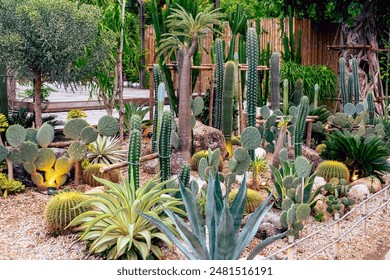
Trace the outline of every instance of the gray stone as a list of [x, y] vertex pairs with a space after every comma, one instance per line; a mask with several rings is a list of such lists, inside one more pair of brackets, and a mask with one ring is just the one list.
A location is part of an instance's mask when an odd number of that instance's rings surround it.
[[361, 201], [364, 200], [366, 196], [368, 196], [370, 192], [368, 186], [364, 184], [358, 184], [354, 186], [352, 186], [347, 195], [348, 198], [355, 200], [355, 202]]
[[367, 185], [370, 191], [370, 192], [374, 193], [380, 191], [382, 187], [382, 184], [380, 180], [374, 176], [370, 176], [370, 177], [361, 178], [351, 183], [350, 185], [353, 186], [361, 184]]
[[[323, 160], [316, 151], [306, 146], [302, 146], [302, 155], [308, 159], [313, 165], [312, 168], [312, 173], [316, 169], [319, 163], [323, 161]], [[293, 146], [289, 148], [288, 155], [290, 159], [294, 159], [294, 148]]]
[[322, 177], [316, 176], [314, 180], [313, 186], [312, 190], [315, 191], [326, 184], [327, 183], [325, 179]]
[[222, 159], [227, 157], [226, 144], [223, 132], [212, 127], [204, 125], [200, 121], [196, 121], [196, 124], [193, 130], [193, 143], [195, 152], [203, 150], [207, 150], [209, 147], [212, 151], [220, 147]]
[[[258, 229], [255, 235], [256, 238], [263, 239], [283, 232], [283, 230], [282, 226], [280, 222], [280, 214], [273, 212], [269, 211], [265, 216]], [[249, 214], [244, 217], [242, 224], [242, 226], [245, 226], [249, 219], [251, 215], [252, 214]]]
[[157, 174], [159, 171], [159, 161], [158, 159], [155, 159], [145, 162], [143, 169], [144, 172], [150, 174]]

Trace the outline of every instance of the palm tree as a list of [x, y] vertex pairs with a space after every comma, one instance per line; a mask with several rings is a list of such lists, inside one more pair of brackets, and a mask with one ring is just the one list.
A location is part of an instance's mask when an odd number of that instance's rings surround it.
[[164, 55], [165, 58], [170, 58], [174, 51], [180, 51], [183, 59], [179, 62], [181, 66], [181, 70], [179, 74], [179, 86], [178, 90], [179, 94], [179, 120], [178, 124], [179, 148], [173, 161], [172, 171], [177, 174], [180, 168], [184, 163], [188, 162], [190, 158], [191, 140], [191, 128], [190, 126], [192, 89], [191, 88], [191, 75], [192, 57], [201, 41], [210, 32], [221, 33], [216, 29], [220, 24], [220, 19], [222, 15], [210, 5], [203, 11], [196, 14], [195, 18], [182, 7], [177, 4], [177, 8], [172, 8], [172, 13], [168, 17], [166, 22], [169, 32], [162, 35], [161, 43], [158, 52], [158, 56]]

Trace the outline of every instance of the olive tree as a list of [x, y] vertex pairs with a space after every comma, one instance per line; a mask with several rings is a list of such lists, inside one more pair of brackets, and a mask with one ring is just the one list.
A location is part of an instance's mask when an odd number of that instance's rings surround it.
[[36, 127], [40, 127], [42, 123], [41, 96], [41, 90], [43, 82], [55, 82], [66, 86], [81, 81], [85, 81], [87, 76], [93, 73], [96, 65], [105, 60], [112, 50], [110, 32], [98, 30], [102, 16], [99, 8], [91, 5], [78, 5], [66, 0], [0, 0], [0, 60], [16, 72], [18, 76], [32, 80], [34, 87], [34, 104]]

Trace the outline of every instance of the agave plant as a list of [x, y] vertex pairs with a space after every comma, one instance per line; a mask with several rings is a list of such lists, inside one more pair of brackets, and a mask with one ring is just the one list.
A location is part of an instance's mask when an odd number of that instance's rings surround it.
[[[244, 179], [238, 192], [230, 207], [228, 201], [228, 194], [223, 199], [220, 183], [217, 176], [215, 179], [210, 175], [208, 183], [206, 211], [206, 224], [201, 214], [201, 210], [196, 201], [196, 195], [187, 188], [179, 180], [179, 186], [187, 213], [191, 231], [182, 219], [168, 208], [164, 208], [164, 210], [174, 223], [187, 247], [175, 236], [174, 232], [157, 218], [146, 212], [139, 214], [143, 217], [157, 226], [183, 253], [188, 259], [219, 260], [219, 259], [230, 260], [234, 260], [238, 259], [255, 234], [264, 217], [271, 207], [270, 201], [270, 197], [256, 209], [249, 219], [244, 228], [240, 232], [240, 227], [244, 212], [245, 204], [247, 193], [246, 180]], [[269, 237], [261, 242], [249, 255], [247, 259], [253, 259], [260, 251], [273, 242], [285, 236], [285, 232], [277, 235]]]
[[120, 138], [115, 136], [111, 137], [103, 136], [99, 135], [96, 141], [92, 143], [92, 148], [90, 152], [88, 152], [87, 157], [92, 164], [101, 163], [107, 164], [111, 164], [127, 160], [127, 150], [122, 149]]
[[347, 131], [336, 131], [329, 135], [330, 140], [325, 142], [327, 148], [320, 154], [324, 158], [344, 162], [348, 167], [351, 173], [354, 173], [360, 177], [364, 177], [372, 175], [376, 176], [381, 179], [383, 174], [390, 171], [390, 166], [386, 158], [390, 155], [390, 150], [379, 136], [371, 135], [364, 139], [356, 134], [352, 134]]
[[[126, 102], [124, 103], [124, 107], [125, 113], [124, 111], [125, 120], [125, 124], [124, 122], [127, 131], [130, 131], [130, 120], [133, 115], [138, 115], [142, 121], [148, 112], [149, 112], [150, 108], [145, 106], [144, 105], [130, 102]], [[117, 110], [119, 110], [119, 106], [117, 106]], [[143, 120], [143, 123], [146, 123], [146, 121], [144, 122]]]
[[81, 203], [78, 207], [90, 207], [93, 209], [77, 216], [67, 227], [77, 226], [82, 232], [79, 240], [90, 242], [89, 251], [92, 253], [102, 254], [109, 259], [140, 259], [155, 258], [160, 259], [162, 255], [161, 249], [155, 243], [161, 241], [166, 244], [169, 249], [172, 249], [172, 244], [165, 234], [163, 233], [152, 223], [138, 214], [138, 210], [148, 214], [168, 228], [175, 234], [173, 223], [164, 213], [164, 209], [168, 209], [173, 213], [177, 213], [181, 215], [187, 215], [182, 210], [177, 207], [183, 203], [169, 195], [169, 194], [178, 190], [165, 187], [171, 181], [166, 181], [159, 183], [153, 178], [136, 190], [131, 180], [122, 178], [123, 185], [95, 177], [93, 178], [109, 188], [103, 192], [99, 192], [88, 194], [92, 197], [86, 201]]

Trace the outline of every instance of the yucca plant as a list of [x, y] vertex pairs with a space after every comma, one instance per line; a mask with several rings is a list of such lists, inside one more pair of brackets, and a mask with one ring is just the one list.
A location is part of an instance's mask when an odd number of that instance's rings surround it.
[[172, 244], [165, 234], [163, 233], [152, 223], [137, 213], [140, 211], [148, 214], [168, 228], [175, 234], [173, 223], [164, 213], [164, 209], [168, 209], [173, 213], [177, 213], [184, 216], [187, 214], [177, 207], [183, 203], [169, 194], [178, 190], [165, 187], [171, 181], [166, 181], [159, 183], [153, 178], [136, 190], [131, 180], [122, 178], [123, 184], [116, 183], [95, 177], [95, 179], [107, 187], [108, 189], [103, 192], [98, 192], [90, 194], [91, 198], [81, 204], [77, 207], [91, 207], [93, 210], [88, 211], [76, 217], [67, 227], [76, 227], [82, 231], [80, 240], [90, 242], [88, 250], [92, 253], [101, 254], [110, 259], [143, 259], [154, 258], [161, 259], [162, 253], [156, 242], [161, 241], [166, 244], [169, 249], [172, 249]]
[[[196, 194], [193, 193], [179, 181], [179, 187], [188, 216], [190, 225], [190, 229], [183, 220], [169, 209], [164, 209], [168, 216], [172, 219], [186, 246], [177, 238], [172, 230], [155, 217], [146, 212], [139, 214], [149, 221], [156, 225], [160, 230], [166, 234], [169, 238], [183, 253], [187, 258], [193, 260], [197, 259], [208, 260], [234, 260], [238, 259], [255, 234], [264, 217], [271, 207], [270, 201], [270, 197], [255, 210], [242, 230], [240, 228], [244, 212], [247, 193], [246, 180], [244, 179], [240, 188], [229, 209], [228, 194], [223, 198], [220, 183], [217, 176], [215, 179], [210, 175], [208, 183], [206, 210], [206, 224], [201, 214], [201, 210], [196, 201]], [[268, 245], [277, 240], [284, 237], [286, 233], [282, 233], [263, 240], [249, 255], [247, 259], [252, 259], [263, 249]], [[206, 225], [207, 229], [208, 234], [206, 234]], [[208, 245], [205, 243], [208, 239]]]
[[381, 138], [375, 135], [371, 135], [364, 139], [356, 134], [352, 134], [347, 131], [336, 131], [329, 135], [329, 140], [325, 142], [327, 147], [321, 154], [322, 158], [344, 162], [348, 167], [351, 174], [354, 173], [360, 177], [364, 177], [372, 175], [376, 176], [381, 179], [383, 174], [390, 171], [390, 166], [386, 158], [390, 155], [390, 151]]
[[120, 138], [115, 136], [111, 137], [103, 136], [99, 135], [96, 141], [92, 143], [92, 151], [88, 152], [87, 157], [91, 164], [103, 163], [106, 164], [111, 164], [127, 160], [127, 150], [123, 149], [121, 145]]

